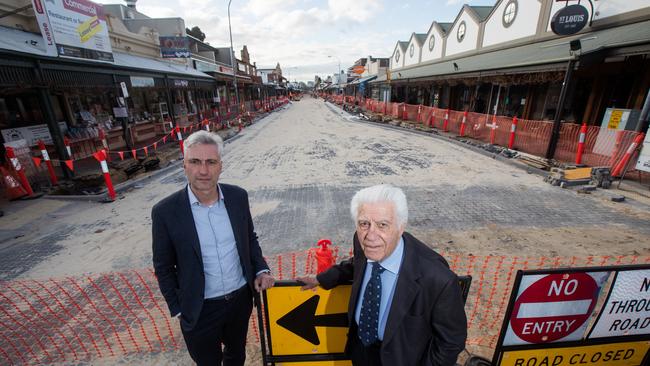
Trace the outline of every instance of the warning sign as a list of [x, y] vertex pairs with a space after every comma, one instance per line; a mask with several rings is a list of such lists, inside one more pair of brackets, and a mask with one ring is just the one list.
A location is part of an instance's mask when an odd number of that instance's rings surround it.
[[608, 298], [590, 335], [589, 338], [598, 338], [615, 336], [636, 335], [650, 334], [650, 270], [645, 269], [643, 270], [631, 270], [618, 272]]
[[561, 273], [542, 275], [527, 275], [522, 277], [517, 297], [514, 304], [503, 345], [535, 344], [562, 341], [568, 341], [581, 339], [586, 331], [587, 321], [594, 309], [603, 283], [607, 279], [609, 272], [578, 272], [574, 273]]
[[331, 290], [325, 290], [319, 287], [314, 291], [302, 291], [299, 284], [289, 285], [279, 285], [265, 291], [265, 302], [270, 349], [270, 354], [274, 356], [293, 355], [340, 354], [344, 352], [348, 328], [347, 310], [351, 289], [350, 285], [339, 286]]
[[627, 366], [636, 365], [642, 365], [647, 353], [650, 348], [650, 341], [640, 341], [636, 342], [630, 342], [574, 347], [550, 348], [529, 350], [511, 351], [504, 352], [503, 356], [500, 363], [501, 366], [563, 366], [586, 365]]
[[608, 129], [612, 129], [616, 130], [618, 129], [622, 119], [624, 111], [622, 110], [614, 109], [613, 111], [612, 109], [610, 116], [608, 120], [608, 126], [607, 124]]

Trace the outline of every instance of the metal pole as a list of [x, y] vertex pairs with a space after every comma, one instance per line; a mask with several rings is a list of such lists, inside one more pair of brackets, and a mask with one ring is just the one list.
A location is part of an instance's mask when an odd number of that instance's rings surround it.
[[232, 37], [231, 23], [230, 16], [230, 8], [232, 0], [229, 0], [228, 7], [228, 13], [229, 31], [231, 50], [231, 65], [233, 69], [233, 79], [236, 99], [236, 103], [238, 110], [239, 108], [239, 102], [238, 89], [236, 77], [236, 68], [238, 68], [235, 64], [234, 55], [234, 51]]
[[556, 110], [551, 138], [547, 151], [546, 156], [547, 159], [552, 159], [555, 153], [559, 136], [560, 129], [561, 125], [561, 119], [563, 112], [564, 105], [568, 88], [571, 81], [572, 72], [576, 61], [575, 57], [573, 57], [569, 60], [558, 102], [557, 110]]

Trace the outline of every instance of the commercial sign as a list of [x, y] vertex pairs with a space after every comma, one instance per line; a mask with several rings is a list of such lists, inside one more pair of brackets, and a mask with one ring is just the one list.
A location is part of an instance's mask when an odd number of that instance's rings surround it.
[[[1, 130], [1, 132], [5, 142], [24, 140], [30, 146], [35, 146], [38, 140], [42, 140], [45, 144], [53, 144], [52, 137], [46, 124], [41, 124], [39, 125], [16, 128], [10, 128]], [[66, 122], [58, 122], [59, 128], [63, 135], [67, 130]]]
[[504, 342], [504, 345], [510, 345], [577, 340], [583, 337], [586, 327], [586, 322], [594, 309], [602, 284], [608, 276], [609, 272], [597, 273], [574, 273], [524, 276], [521, 283], [520, 292], [515, 302]]
[[595, 325], [588, 338], [596, 338], [616, 336], [650, 334], [650, 270], [631, 270], [629, 271], [619, 272], [616, 277], [612, 289]]
[[46, 43], [48, 54], [55, 55], [52, 48], [56, 51], [56, 55], [67, 57], [79, 58], [113, 62], [113, 58], [108, 29], [102, 5], [86, 0], [32, 0], [39, 27]]
[[589, 20], [589, 14], [586, 8], [579, 4], [574, 4], [563, 8], [556, 12], [551, 22], [551, 28], [554, 33], [558, 35], [569, 35], [577, 33], [585, 27]]
[[154, 87], [155, 83], [154, 78], [148, 77], [143, 77], [131, 76], [130, 79], [132, 88], [133, 87]]
[[178, 36], [161, 36], [159, 37], [161, 53], [162, 58], [190, 58], [189, 41], [188, 37]]
[[188, 87], [189, 85], [189, 81], [187, 80], [174, 79], [173, 81], [173, 85], [176, 87]]

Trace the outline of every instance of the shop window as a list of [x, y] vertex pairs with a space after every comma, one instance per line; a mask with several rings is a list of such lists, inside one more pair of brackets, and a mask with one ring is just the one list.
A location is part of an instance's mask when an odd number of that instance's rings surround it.
[[45, 123], [40, 107], [37, 96], [34, 94], [22, 94], [14, 96], [6, 96], [0, 98], [0, 129], [19, 127], [42, 124]]

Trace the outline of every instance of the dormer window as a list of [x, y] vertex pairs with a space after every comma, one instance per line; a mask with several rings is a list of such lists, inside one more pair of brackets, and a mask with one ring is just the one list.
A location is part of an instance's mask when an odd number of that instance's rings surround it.
[[517, 0], [510, 0], [505, 7], [504, 10], [502, 17], [502, 22], [504, 26], [506, 28], [510, 26], [514, 21], [517, 15], [518, 7], [518, 5]]
[[459, 43], [463, 41], [466, 34], [466, 25], [465, 21], [462, 21], [458, 27], [457, 34], [457, 39]]
[[435, 44], [435, 39], [434, 35], [431, 35], [429, 39], [429, 43], [428, 46], [430, 51], [433, 51]]
[[410, 57], [413, 57], [414, 53], [414, 46], [412, 43], [409, 50], [409, 53]]

